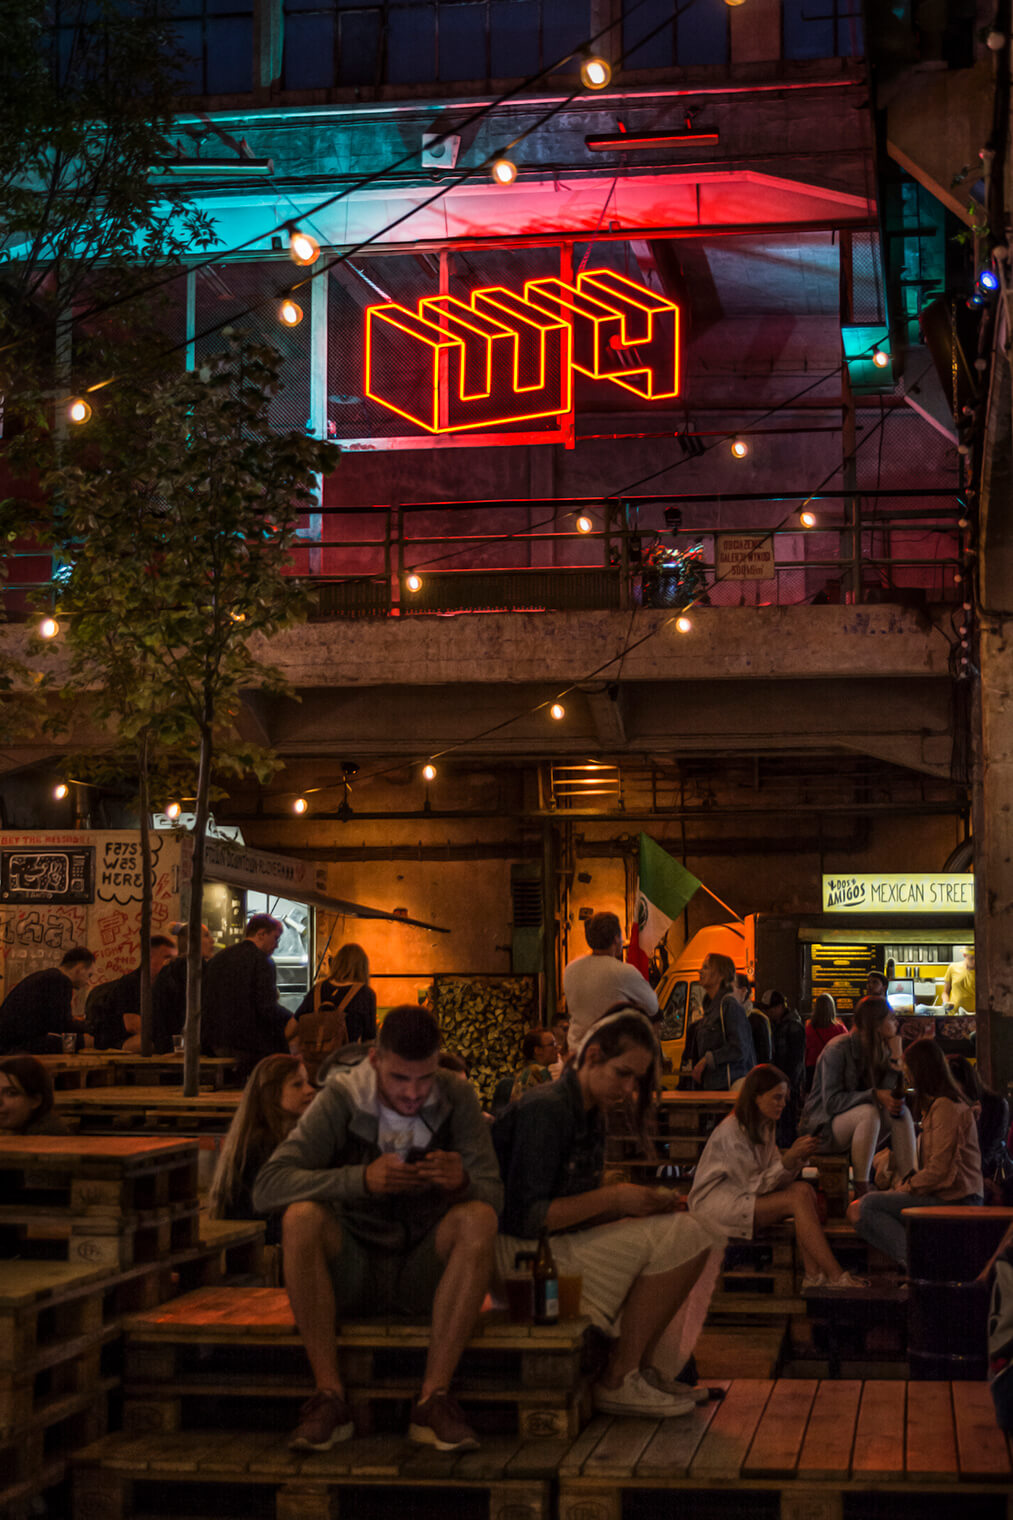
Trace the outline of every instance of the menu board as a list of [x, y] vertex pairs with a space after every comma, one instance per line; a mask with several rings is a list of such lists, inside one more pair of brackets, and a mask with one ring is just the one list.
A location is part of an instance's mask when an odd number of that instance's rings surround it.
[[63, 848], [16, 848], [0, 850], [0, 900], [7, 904], [34, 903], [90, 904], [94, 897], [94, 849], [91, 845]]
[[839, 1013], [851, 1013], [863, 995], [867, 973], [875, 966], [875, 949], [869, 944], [830, 945], [812, 944], [811, 949], [811, 968], [810, 983], [812, 1000], [824, 992], [833, 997]]

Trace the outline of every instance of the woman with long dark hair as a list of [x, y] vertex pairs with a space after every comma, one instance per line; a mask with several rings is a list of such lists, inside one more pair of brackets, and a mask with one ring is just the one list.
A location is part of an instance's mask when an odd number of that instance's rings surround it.
[[793, 1219], [804, 1268], [803, 1288], [846, 1289], [868, 1285], [842, 1269], [833, 1254], [819, 1222], [814, 1191], [809, 1185], [796, 1179], [819, 1145], [814, 1137], [802, 1136], [784, 1154], [778, 1151], [775, 1138], [777, 1126], [789, 1097], [789, 1085], [784, 1073], [771, 1064], [761, 1064], [749, 1073], [737, 1096], [734, 1110], [713, 1131], [698, 1162], [688, 1204], [693, 1215], [726, 1237], [752, 1239], [757, 1230], [787, 1218]]
[[316, 1091], [308, 1081], [305, 1068], [297, 1056], [275, 1054], [263, 1058], [251, 1073], [225, 1139], [209, 1193], [208, 1211], [211, 1218], [267, 1219], [267, 1244], [280, 1244], [280, 1216], [259, 1214], [253, 1207], [252, 1190], [258, 1173], [277, 1146], [288, 1136], [312, 1101]]
[[54, 1092], [49, 1072], [43, 1064], [32, 1055], [20, 1054], [0, 1058], [0, 1133], [7, 1135], [51, 1135], [68, 1133], [66, 1123], [54, 1110]]
[[706, 1312], [706, 1301], [687, 1303], [716, 1242], [707, 1229], [679, 1208], [676, 1194], [626, 1181], [603, 1186], [604, 1117], [610, 1108], [626, 1104], [641, 1135], [653, 1100], [660, 1052], [650, 1023], [640, 1011], [624, 1007], [599, 1019], [585, 1039], [575, 1060], [555, 1082], [531, 1088], [496, 1121], [492, 1134], [505, 1184], [505, 1202], [496, 1254], [497, 1277], [510, 1276], [517, 1254], [530, 1250], [543, 1231], [549, 1233], [558, 1272], [582, 1277], [580, 1310], [614, 1341], [608, 1365], [594, 1392], [595, 1407], [604, 1412], [657, 1418], [689, 1413], [700, 1398], [690, 1381], [678, 1381]]
[[982, 1204], [983, 1185], [976, 1124], [972, 1109], [957, 1084], [942, 1052], [932, 1038], [917, 1040], [906, 1052], [905, 1063], [922, 1119], [919, 1160], [890, 1192], [871, 1192], [850, 1204], [848, 1215], [861, 1237], [906, 1267], [906, 1233], [901, 1215], [904, 1208]]
[[835, 1001], [831, 995], [822, 992], [815, 998], [811, 1014], [806, 1024], [805, 1047], [806, 1091], [810, 1089], [815, 1068], [822, 1051], [831, 1040], [847, 1033], [846, 1025], [838, 1019]]
[[873, 1159], [881, 1139], [890, 1139], [894, 1155], [894, 1169], [903, 1175], [915, 1166], [915, 1136], [913, 1122], [902, 1096], [897, 1091], [900, 1066], [895, 1047], [898, 1028], [896, 1016], [884, 997], [867, 996], [855, 1008], [853, 1029], [844, 1037], [830, 1041], [820, 1056], [799, 1127], [800, 1133], [817, 1137], [819, 1153], [850, 1152], [856, 1198], [867, 1192]]

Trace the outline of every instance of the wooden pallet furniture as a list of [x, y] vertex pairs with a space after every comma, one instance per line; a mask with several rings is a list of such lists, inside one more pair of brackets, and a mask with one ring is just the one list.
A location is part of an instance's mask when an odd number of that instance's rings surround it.
[[[306, 1359], [284, 1290], [227, 1288], [194, 1292], [134, 1318], [127, 1325], [124, 1380], [124, 1423], [133, 1431], [205, 1428], [209, 1421], [225, 1429], [241, 1429], [257, 1418], [275, 1429], [295, 1425], [299, 1406], [310, 1390]], [[484, 1313], [461, 1362], [454, 1392], [479, 1428], [493, 1429], [507, 1425], [524, 1437], [565, 1438], [574, 1436], [589, 1415], [588, 1382], [583, 1367], [587, 1319], [565, 1321], [554, 1327], [516, 1326], [498, 1312]], [[418, 1388], [430, 1337], [429, 1325], [393, 1321], [353, 1321], [340, 1324], [338, 1336], [342, 1373], [359, 1430], [367, 1431], [381, 1419], [381, 1406], [409, 1405]]]
[[197, 1148], [190, 1142], [68, 1136], [13, 1136], [0, 1142], [0, 1256], [51, 1258], [117, 1271], [152, 1261], [198, 1245]]
[[[182, 1086], [183, 1078], [183, 1057], [179, 1055], [157, 1055], [149, 1057], [113, 1051], [83, 1051], [73, 1055], [42, 1054], [38, 1058], [49, 1073], [55, 1089], [60, 1093], [96, 1087], [170, 1085]], [[199, 1083], [215, 1090], [235, 1083], [236, 1064], [232, 1059], [201, 1056], [199, 1064]]]
[[909, 1375], [913, 1378], [980, 1378], [986, 1376], [988, 1361], [987, 1336], [989, 1285], [977, 1280], [1013, 1222], [1013, 1208], [964, 1206], [919, 1207], [913, 1198], [911, 1207], [902, 1214], [906, 1232], [910, 1297]]
[[334, 1520], [339, 1513], [356, 1514], [356, 1496], [366, 1489], [388, 1501], [391, 1510], [410, 1516], [418, 1502], [430, 1494], [446, 1515], [469, 1493], [483, 1496], [488, 1520], [552, 1520], [551, 1483], [568, 1445], [567, 1441], [511, 1438], [486, 1442], [480, 1450], [456, 1455], [415, 1447], [400, 1435], [357, 1438], [318, 1455], [289, 1452], [286, 1435], [241, 1433], [227, 1436], [215, 1431], [138, 1435], [123, 1432], [111, 1435], [74, 1455], [73, 1520], [126, 1520], [145, 1511], [150, 1494], [157, 1493], [162, 1504], [177, 1485], [204, 1515], [216, 1513], [224, 1495], [231, 1499], [237, 1489], [252, 1496], [272, 1495], [275, 1520]]
[[693, 1513], [694, 1502], [721, 1489], [724, 1516], [741, 1507], [742, 1520], [756, 1513], [761, 1494], [775, 1503], [781, 1520], [841, 1520], [847, 1501], [849, 1514], [861, 1514], [862, 1496], [877, 1490], [945, 1499], [953, 1507], [972, 1497], [991, 1496], [996, 1520], [1006, 1512], [1013, 1476], [1008, 1439], [997, 1430], [987, 1384], [738, 1379], [728, 1382], [724, 1401], [698, 1407], [691, 1416], [661, 1422], [597, 1417], [570, 1448], [559, 1467], [558, 1520], [634, 1520], [638, 1506], [663, 1491], [671, 1513]]
[[630, 1179], [642, 1181], [657, 1174], [682, 1172], [695, 1165], [710, 1134], [719, 1122], [730, 1112], [736, 1096], [727, 1092], [683, 1092], [664, 1090], [651, 1115], [648, 1132], [655, 1154], [652, 1159], [645, 1155], [637, 1137], [633, 1135], [620, 1110], [610, 1116], [606, 1147], [606, 1159], [609, 1166], [621, 1166]]
[[60, 1114], [76, 1123], [80, 1133], [136, 1131], [179, 1132], [186, 1134], [222, 1134], [227, 1130], [241, 1099], [242, 1093], [235, 1090], [203, 1091], [192, 1097], [185, 1097], [180, 1089], [171, 1087], [108, 1086], [61, 1093], [59, 1102]]

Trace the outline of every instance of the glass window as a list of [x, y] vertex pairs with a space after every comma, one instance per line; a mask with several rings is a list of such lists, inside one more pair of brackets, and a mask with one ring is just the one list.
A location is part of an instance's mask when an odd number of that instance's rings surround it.
[[672, 5], [665, 0], [645, 0], [633, 8], [623, 27], [624, 69], [655, 69], [676, 66], [689, 67], [727, 63], [729, 54], [729, 11], [723, 0], [707, 0], [684, 9], [676, 16]]
[[539, 67], [539, 37], [540, 7], [536, 0], [492, 0], [490, 7], [490, 47], [491, 55], [490, 72], [493, 79], [523, 78], [536, 73]]
[[388, 11], [387, 62], [386, 78], [389, 83], [428, 83], [436, 80], [436, 28], [435, 5], [391, 6]]
[[784, 57], [796, 59], [810, 59], [840, 56], [861, 56], [864, 50], [860, 0], [783, 0]]
[[487, 78], [486, 55], [486, 4], [482, 3], [440, 4], [438, 11], [439, 39], [439, 78], [444, 81], [483, 79]]

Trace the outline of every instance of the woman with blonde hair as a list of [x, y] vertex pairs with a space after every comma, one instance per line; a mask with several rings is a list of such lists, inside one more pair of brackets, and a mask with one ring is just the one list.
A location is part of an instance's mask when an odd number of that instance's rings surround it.
[[362, 946], [352, 941], [341, 946], [329, 961], [329, 975], [313, 987], [296, 1010], [295, 1019], [328, 1006], [338, 1009], [343, 1013], [348, 1043], [365, 1042], [376, 1038], [376, 996], [369, 984], [370, 971], [369, 960]]
[[297, 1056], [275, 1053], [262, 1059], [251, 1073], [223, 1144], [210, 1191], [208, 1212], [211, 1218], [242, 1219], [267, 1218], [267, 1244], [280, 1245], [280, 1216], [259, 1214], [252, 1205], [253, 1187], [257, 1174], [278, 1145], [288, 1136], [317, 1093], [308, 1080], [305, 1067]]
[[814, 1137], [800, 1137], [782, 1155], [775, 1145], [776, 1128], [789, 1098], [789, 1083], [784, 1073], [770, 1063], [753, 1067], [739, 1091], [733, 1112], [718, 1125], [708, 1140], [698, 1164], [688, 1202], [691, 1213], [712, 1230], [731, 1238], [752, 1239], [756, 1230], [791, 1217], [804, 1266], [803, 1289], [820, 1288], [834, 1290], [868, 1286], [842, 1269], [830, 1249], [819, 1220], [813, 1188], [796, 1179], [819, 1145]]

